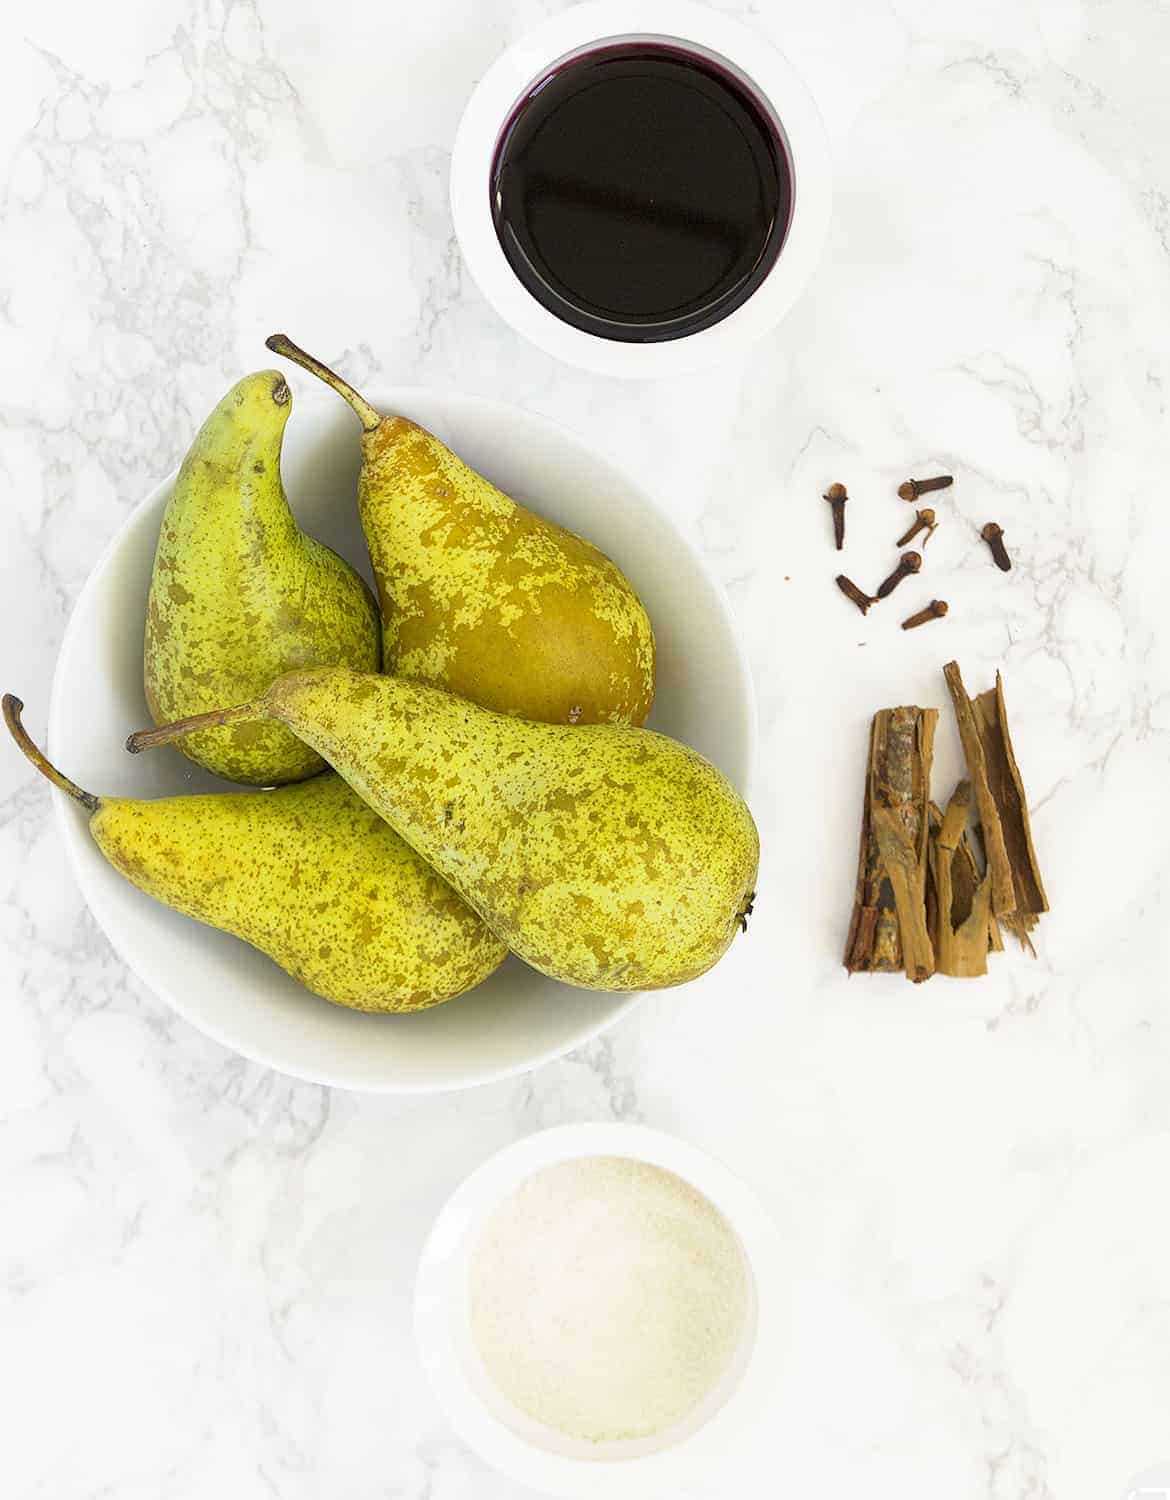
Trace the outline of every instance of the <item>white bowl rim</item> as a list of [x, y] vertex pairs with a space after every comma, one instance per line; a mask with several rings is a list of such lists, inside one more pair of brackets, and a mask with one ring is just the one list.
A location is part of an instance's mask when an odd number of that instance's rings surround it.
[[[58, 827], [77, 883], [89, 908], [112, 947], [136, 978], [197, 1030], [239, 1056], [310, 1083], [374, 1094], [426, 1094], [456, 1091], [525, 1074], [587, 1044], [631, 1012], [643, 993], [613, 994], [611, 1011], [557, 1042], [515, 1062], [487, 1068], [444, 1083], [390, 1081], [383, 1083], [361, 1082], [328, 1067], [312, 1068], [281, 1055], [280, 1049], [245, 1050], [230, 1032], [197, 1014], [172, 989], [143, 974], [117, 937], [116, 924], [106, 921], [100, 888], [90, 879], [79, 853], [89, 837], [72, 813], [73, 805], [67, 795], [54, 788], [52, 794]], [[672, 517], [646, 487], [604, 454], [603, 462], [637, 493], [673, 529], [681, 545], [706, 578], [734, 651], [738, 668], [745, 767], [743, 792], [748, 795], [755, 778], [758, 746], [758, 721], [754, 682], [738, 627], [721, 583], [710, 570], [696, 543], [690, 527]], [[118, 553], [140, 510], [156, 502], [178, 474], [177, 466], [132, 509], [98, 556], [72, 607], [60, 644], [49, 697], [46, 742], [50, 757], [59, 751], [64, 713], [64, 672], [78, 621], [112, 558]], [[446, 389], [440, 398], [494, 412], [523, 413], [524, 418], [555, 432], [559, 441], [594, 460], [598, 455], [580, 436], [553, 419], [510, 402]], [[412, 393], [435, 394], [431, 386], [374, 386], [366, 396], [381, 409], [407, 408]]]
[[[689, 0], [584, 0], [526, 32], [493, 63], [473, 91], [457, 130], [450, 167], [450, 201], [457, 237], [470, 274], [487, 300], [508, 324], [548, 354], [593, 373], [625, 378], [658, 378], [693, 372], [741, 354], [780, 323], [813, 277], [828, 232], [832, 199], [832, 157], [824, 122], [802, 77], [767, 37], [732, 18]], [[644, 344], [613, 341], [568, 325], [537, 301], [518, 279], [499, 243], [490, 211], [490, 174], [499, 132], [526, 88], [561, 58], [589, 44], [635, 36], [656, 36], [716, 54], [755, 86], [782, 122], [793, 165], [794, 187], [792, 218], [781, 254], [761, 286], [739, 307], [711, 327], [675, 340]]]
[[[436, 1397], [457, 1433], [493, 1467], [532, 1489], [571, 1500], [641, 1500], [658, 1492], [684, 1493], [729, 1451], [738, 1438], [766, 1418], [783, 1366], [790, 1312], [784, 1245], [775, 1222], [755, 1192], [722, 1162], [677, 1137], [643, 1125], [609, 1122], [557, 1126], [529, 1135], [491, 1155], [456, 1188], [437, 1215], [420, 1257], [415, 1286], [414, 1320], [419, 1354]], [[466, 1275], [467, 1254], [475, 1227], [513, 1190], [540, 1168], [583, 1156], [617, 1156], [644, 1161], [673, 1173], [694, 1187], [721, 1212], [741, 1241], [755, 1284], [757, 1322], [754, 1345], [741, 1380], [722, 1407], [689, 1436], [668, 1449], [628, 1459], [579, 1460], [532, 1447], [490, 1412], [469, 1380], [451, 1328], [454, 1278]]]

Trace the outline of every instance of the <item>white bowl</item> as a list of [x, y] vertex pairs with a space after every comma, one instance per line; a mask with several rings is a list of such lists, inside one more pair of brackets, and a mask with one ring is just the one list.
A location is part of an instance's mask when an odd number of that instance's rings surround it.
[[[684, 1495], [753, 1431], [769, 1419], [782, 1370], [790, 1313], [784, 1244], [766, 1210], [748, 1187], [717, 1161], [674, 1137], [645, 1127], [613, 1123], [561, 1126], [534, 1134], [494, 1154], [462, 1183], [439, 1213], [421, 1257], [415, 1292], [415, 1330], [421, 1359], [439, 1401], [458, 1434], [492, 1466], [535, 1491], [572, 1500], [641, 1500], [656, 1494]], [[655, 1451], [644, 1441], [625, 1456], [584, 1457], [567, 1445], [559, 1452], [544, 1444], [520, 1414], [512, 1415], [491, 1389], [473, 1348], [468, 1315], [468, 1263], [482, 1226], [497, 1206], [536, 1171], [552, 1164], [587, 1156], [618, 1156], [650, 1163], [683, 1178], [719, 1210], [739, 1239], [749, 1271], [753, 1295], [752, 1313], [719, 1405], [701, 1422], [682, 1427], [675, 1441]]]
[[[631, 1007], [637, 997], [576, 990], [548, 980], [512, 957], [477, 990], [435, 1009], [407, 1016], [373, 1016], [337, 1007], [308, 993], [269, 959], [231, 936], [209, 929], [156, 903], [116, 874], [93, 845], [82, 808], [58, 794], [60, 825], [86, 901], [120, 955], [141, 980], [207, 1035], [255, 1060], [312, 1081], [371, 1091], [422, 1092], [464, 1087], [526, 1070], [585, 1042]], [[597, 543], [624, 568], [651, 613], [659, 648], [658, 691], [651, 724], [701, 750], [745, 790], [754, 748], [754, 710], [749, 676], [724, 599], [691, 544], [638, 487], [575, 438], [534, 415], [493, 401], [417, 389], [391, 388], [367, 393], [382, 410], [400, 412], [427, 426], [504, 489]], [[148, 495], [110, 544], [83, 589], [65, 634], [52, 689], [48, 738], [50, 754], [72, 778], [97, 793], [154, 796], [227, 787], [170, 747], [132, 758], [122, 748], [128, 732], [149, 722], [141, 685], [144, 618], [154, 549], [173, 474]], [[354, 499], [359, 458], [357, 424], [333, 396], [300, 384], [285, 440], [284, 473], [300, 523], [369, 575]], [[35, 714], [35, 684], [23, 689]]]
[[[686, 0], [586, 0], [541, 23], [508, 48], [487, 71], [470, 98], [456, 135], [450, 171], [450, 197], [455, 228], [466, 265], [483, 295], [513, 328], [549, 354], [594, 373], [625, 378], [661, 378], [694, 371], [740, 355], [779, 324], [810, 281], [823, 249], [831, 214], [833, 166], [827, 134], [815, 102], [799, 74], [764, 36], [730, 17]], [[787, 145], [793, 176], [793, 206], [788, 234], [774, 266], [760, 286], [742, 305], [711, 327], [674, 340], [641, 344], [610, 340], [570, 326], [538, 302], [516, 276], [501, 247], [492, 218], [490, 196], [491, 171], [499, 138], [516, 105], [551, 67], [576, 52], [604, 43], [634, 39], [672, 41], [712, 57], [745, 79], [778, 122]]]

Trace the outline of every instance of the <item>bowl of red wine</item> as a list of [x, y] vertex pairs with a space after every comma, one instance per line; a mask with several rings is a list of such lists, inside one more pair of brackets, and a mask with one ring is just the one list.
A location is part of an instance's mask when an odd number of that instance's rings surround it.
[[526, 34], [494, 63], [472, 94], [459, 127], [451, 166], [451, 202], [460, 248], [473, 279], [504, 320], [547, 352], [596, 373], [637, 378], [661, 377], [706, 367], [741, 353], [780, 323], [813, 274], [827, 232], [832, 196], [832, 164], [824, 124], [801, 77], [767, 40], [731, 18], [684, 0], [585, 0]]

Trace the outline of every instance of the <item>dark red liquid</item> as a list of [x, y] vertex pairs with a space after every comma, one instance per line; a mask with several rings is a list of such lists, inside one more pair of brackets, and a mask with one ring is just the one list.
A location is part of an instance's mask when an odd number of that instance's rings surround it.
[[653, 343], [681, 337], [717, 323], [746, 300], [765, 278], [781, 250], [791, 215], [793, 174], [775, 122], [743, 82], [708, 59], [664, 43], [629, 43], [606, 47], [571, 60], [545, 77], [520, 104], [502, 133], [492, 166], [492, 213], [501, 245], [518, 277], [538, 301], [565, 322], [607, 339]]

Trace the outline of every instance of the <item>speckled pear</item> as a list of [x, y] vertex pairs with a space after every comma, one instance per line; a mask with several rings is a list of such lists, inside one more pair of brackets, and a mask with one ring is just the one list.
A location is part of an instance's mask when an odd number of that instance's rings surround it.
[[487, 977], [505, 957], [506, 948], [454, 891], [335, 774], [274, 790], [179, 796], [149, 800], [96, 796], [79, 788], [48, 762], [22, 729], [20, 701], [7, 694], [2, 701], [5, 721], [24, 754], [53, 783], [90, 811], [90, 832], [105, 858], [129, 881], [155, 899], [203, 923], [235, 935], [266, 954], [313, 993], [342, 1006], [371, 1012], [402, 1012], [425, 1008], [459, 995]]
[[[161, 525], [148, 601], [143, 679], [148, 706], [156, 722], [205, 711], [262, 691], [273, 678], [294, 667], [333, 663], [376, 672], [381, 658], [376, 603], [358, 574], [327, 547], [300, 531], [289, 508], [279, 469], [283, 436], [291, 405], [291, 390], [278, 372], [267, 370], [246, 376], [229, 391], [201, 427], [180, 469]], [[213, 773], [237, 782], [263, 786], [297, 781], [322, 769], [321, 759], [278, 724], [265, 724], [210, 731], [185, 741], [183, 752]]]
[[655, 643], [647, 613], [622, 571], [594, 545], [512, 500], [466, 464], [430, 432], [401, 416], [380, 414], [335, 373], [280, 334], [268, 338], [267, 345], [320, 377], [348, 402], [362, 423], [359, 507], [380, 599], [385, 671], [439, 687], [501, 712], [553, 724], [642, 724], [650, 710], [655, 685]]
[[[537, 969], [567, 983], [602, 990], [638, 990], [676, 985], [699, 976], [721, 957], [751, 910], [759, 857], [758, 834], [747, 807], [723, 775], [695, 751], [654, 732], [624, 725], [554, 726], [504, 716], [426, 686], [332, 667], [288, 673], [258, 699], [210, 717], [221, 723], [275, 718], [303, 738], [472, 905], [507, 946]], [[131, 735], [129, 749], [144, 749], [203, 726], [201, 719]]]

